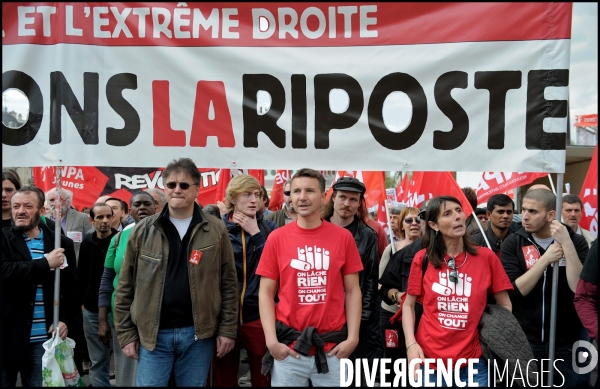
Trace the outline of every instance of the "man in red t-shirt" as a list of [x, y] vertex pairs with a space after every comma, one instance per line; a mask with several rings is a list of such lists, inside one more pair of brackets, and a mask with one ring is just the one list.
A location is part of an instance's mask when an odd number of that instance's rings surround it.
[[[271, 386], [308, 386], [309, 378], [314, 386], [340, 386], [340, 359], [349, 357], [358, 344], [362, 305], [358, 272], [364, 269], [351, 232], [320, 219], [320, 209], [325, 199], [325, 180], [319, 172], [311, 169], [301, 169], [292, 177], [291, 192], [293, 208], [298, 212], [298, 219], [272, 232], [266, 244], [256, 273], [262, 276], [259, 293], [259, 309], [267, 346], [274, 360], [271, 369]], [[316, 337], [310, 331], [315, 331], [324, 343], [320, 347], [312, 342]], [[275, 308], [274, 295], [278, 287], [279, 302]]]

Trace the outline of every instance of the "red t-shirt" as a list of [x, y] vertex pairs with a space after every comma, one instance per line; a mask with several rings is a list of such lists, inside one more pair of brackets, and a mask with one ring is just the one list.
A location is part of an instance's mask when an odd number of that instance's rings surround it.
[[[263, 250], [256, 273], [260, 275], [280, 282], [278, 292], [279, 302], [276, 306], [276, 319], [300, 332], [309, 326], [314, 326], [319, 334], [341, 330], [346, 322], [345, 307], [345, 297], [343, 276], [359, 272], [363, 267], [354, 239], [349, 231], [324, 220], [319, 227], [312, 229], [304, 229], [298, 226], [296, 222], [292, 222], [271, 232]], [[329, 351], [335, 344], [327, 344], [324, 351]]]
[[[416, 339], [423, 351], [425, 358], [440, 358], [445, 361], [450, 358], [455, 362], [461, 358], [479, 358], [482, 352], [479, 340], [478, 325], [486, 305], [488, 290], [493, 294], [506, 290], [513, 290], [512, 285], [498, 257], [488, 248], [478, 247], [478, 254], [474, 255], [468, 254], [467, 261], [463, 264], [464, 252], [458, 255], [456, 261], [459, 280], [456, 284], [449, 280], [450, 269], [445, 261], [439, 270], [429, 263], [423, 282], [425, 293], [423, 297], [423, 315], [419, 324]], [[416, 254], [412, 263], [408, 284], [407, 293], [416, 296], [423, 294], [422, 283], [422, 263], [425, 253], [424, 249]], [[446, 254], [446, 261], [451, 257]]]

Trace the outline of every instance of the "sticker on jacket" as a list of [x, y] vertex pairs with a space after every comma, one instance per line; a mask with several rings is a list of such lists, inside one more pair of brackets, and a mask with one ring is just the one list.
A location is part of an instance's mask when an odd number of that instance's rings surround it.
[[527, 269], [529, 269], [539, 260], [540, 256], [539, 252], [535, 246], [534, 245], [530, 245], [528, 246], [522, 247], [523, 254]]
[[386, 343], [386, 348], [397, 348], [399, 347], [398, 340], [399, 335], [398, 334], [398, 330], [392, 329], [386, 329], [385, 331]]
[[193, 250], [189, 259], [189, 263], [191, 263], [195, 265], [198, 265], [201, 259], [203, 253], [202, 252], [197, 250]]

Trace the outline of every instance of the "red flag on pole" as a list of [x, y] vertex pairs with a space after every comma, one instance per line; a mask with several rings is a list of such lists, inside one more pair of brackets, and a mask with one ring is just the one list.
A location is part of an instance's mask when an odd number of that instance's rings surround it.
[[269, 206], [269, 210], [274, 211], [280, 210], [282, 207], [284, 199], [283, 191], [285, 182], [291, 178], [290, 170], [277, 170], [277, 172], [273, 183], [273, 187], [271, 193]]
[[582, 186], [580, 197], [584, 205], [582, 212], [582, 216], [580, 220], [580, 226], [584, 229], [586, 229], [596, 236], [598, 236], [598, 145], [596, 144], [586, 177]]
[[404, 200], [404, 195], [407, 189], [408, 183], [408, 173], [404, 171], [403, 177], [401, 181], [396, 188], [396, 198], [398, 202], [403, 202]]
[[508, 190], [529, 184], [539, 178], [548, 176], [548, 173], [506, 172], [484, 172], [476, 190], [478, 204], [484, 203], [492, 196], [496, 194], [506, 193]]
[[[72, 205], [81, 211], [84, 207], [92, 206], [98, 197], [99, 197], [108, 181], [108, 177], [95, 167], [73, 166], [66, 166], [61, 168], [61, 188], [71, 190], [73, 193]], [[56, 187], [56, 166], [44, 166], [42, 167], [34, 167], [33, 172], [34, 184], [45, 192]]]
[[426, 201], [432, 198], [444, 195], [456, 197], [460, 202], [466, 215], [470, 215], [474, 212], [472, 208], [451, 172], [413, 172], [412, 179], [409, 183], [408, 190], [405, 190], [405, 201], [402, 201], [408, 206], [418, 208]]

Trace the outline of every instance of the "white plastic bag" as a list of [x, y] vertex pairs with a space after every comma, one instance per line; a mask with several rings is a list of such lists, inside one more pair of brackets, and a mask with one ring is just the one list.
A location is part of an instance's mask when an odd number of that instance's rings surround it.
[[56, 332], [54, 336], [43, 344], [45, 351], [42, 360], [42, 378], [44, 387], [84, 387], [86, 386], [77, 369], [74, 362], [74, 356], [75, 341], [67, 337], [64, 342]]

